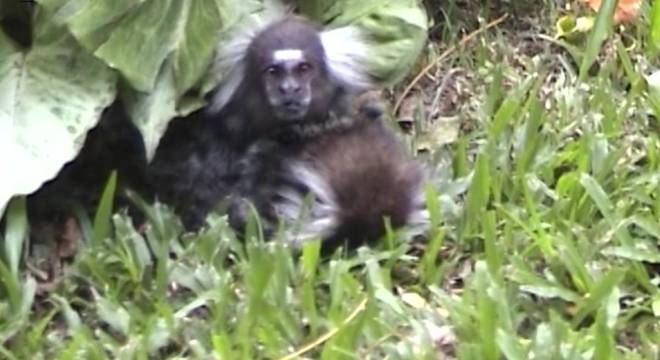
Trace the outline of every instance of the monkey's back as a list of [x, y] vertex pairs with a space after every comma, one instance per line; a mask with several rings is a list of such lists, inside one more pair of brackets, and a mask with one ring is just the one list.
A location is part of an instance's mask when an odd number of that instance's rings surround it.
[[317, 174], [314, 178], [324, 180], [325, 186], [315, 188], [325, 188], [331, 192], [330, 196], [320, 196], [330, 198], [334, 208], [334, 221], [327, 221], [334, 225], [332, 231], [326, 231], [325, 244], [331, 246], [347, 243], [349, 247], [378, 239], [385, 233], [384, 218], [388, 218], [393, 228], [398, 228], [407, 224], [417, 211], [423, 208], [421, 192], [422, 172], [420, 166], [406, 155], [394, 132], [379, 120], [362, 122], [355, 127], [344, 131], [329, 132], [308, 143], [300, 153], [300, 160]]

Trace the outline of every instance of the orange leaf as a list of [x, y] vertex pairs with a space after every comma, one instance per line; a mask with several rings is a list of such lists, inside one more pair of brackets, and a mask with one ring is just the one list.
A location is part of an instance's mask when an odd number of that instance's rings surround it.
[[[641, 6], [642, 0], [619, 0], [615, 11], [614, 18], [614, 22], [619, 23], [628, 22], [634, 20], [638, 17]], [[596, 11], [600, 8], [601, 0], [582, 0], [588, 3], [591, 8]]]

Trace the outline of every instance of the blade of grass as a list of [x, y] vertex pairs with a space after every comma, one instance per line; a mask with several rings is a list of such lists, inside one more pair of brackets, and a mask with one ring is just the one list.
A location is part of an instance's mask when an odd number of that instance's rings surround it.
[[578, 304], [578, 308], [572, 322], [572, 326], [575, 327], [579, 326], [585, 318], [601, 306], [604, 306], [606, 299], [614, 289], [623, 279], [625, 274], [623, 270], [617, 269], [610, 271], [601, 278], [590, 290], [589, 295]]
[[2, 354], [6, 360], [19, 360], [19, 357], [18, 357], [11, 352], [11, 351], [4, 347], [5, 346], [0, 345], [0, 354]]
[[24, 242], [27, 236], [28, 222], [27, 218], [26, 199], [23, 195], [12, 199], [7, 209], [7, 213], [4, 241], [4, 258], [11, 274], [18, 283], [18, 269]]
[[559, 254], [558, 258], [570, 275], [574, 287], [581, 292], [586, 292], [593, 287], [594, 280], [586, 265], [586, 261], [576, 246], [576, 242], [574, 238], [569, 236], [559, 236], [554, 240], [559, 249]]
[[10, 269], [6, 266], [4, 262], [0, 261], [0, 284], [2, 284], [5, 290], [4, 295], [9, 301], [10, 308], [14, 313], [20, 309], [20, 287], [18, 279], [12, 274]]
[[560, 284], [539, 276], [533, 271], [529, 267], [527, 263], [525, 263], [524, 258], [515, 256], [512, 260], [512, 270], [509, 276], [512, 280], [519, 283], [521, 290], [531, 293], [544, 298], [559, 298], [569, 302], [577, 302], [581, 296], [571, 289], [566, 288]]
[[497, 343], [501, 351], [505, 356], [506, 359], [517, 360], [522, 360], [529, 359], [529, 356], [523, 351], [522, 347], [514, 333], [500, 329], [497, 329], [496, 334]]
[[439, 195], [436, 189], [428, 183], [425, 187], [425, 195], [427, 207], [431, 224], [429, 240], [421, 260], [422, 269], [421, 273], [425, 283], [430, 284], [437, 283], [440, 269], [437, 263], [438, 255], [442, 246], [445, 235], [445, 230], [441, 226], [441, 213], [438, 199]]
[[214, 353], [221, 359], [227, 359], [236, 358], [232, 346], [230, 339], [230, 335], [225, 331], [221, 331], [212, 335], [212, 342]]
[[93, 242], [97, 244], [104, 240], [104, 239], [110, 235], [111, 227], [111, 218], [113, 209], [114, 199], [117, 182], [117, 176], [116, 171], [113, 171], [110, 176], [105, 186], [97, 209], [93, 223]]
[[[585, 190], [597, 207], [600, 212], [604, 216], [620, 244], [627, 248], [634, 247], [634, 241], [626, 227], [622, 225], [627, 222], [618, 218], [614, 211], [614, 206], [605, 191], [595, 179], [587, 174], [582, 174], [580, 181]], [[643, 265], [638, 262], [631, 263], [630, 272], [640, 284], [652, 293], [656, 291], [656, 287], [651, 284], [649, 275]]]
[[530, 170], [530, 166], [538, 150], [539, 145], [540, 129], [542, 123], [544, 119], [544, 112], [543, 105], [540, 99], [539, 89], [542, 83], [540, 76], [532, 90], [525, 106], [528, 117], [526, 123], [521, 154], [517, 155], [516, 170], [518, 178], [522, 180], [524, 173]]
[[610, 200], [608, 195], [598, 182], [591, 176], [585, 173], [580, 177], [580, 183], [584, 188], [594, 202], [601, 213], [607, 220], [612, 229], [618, 229], [616, 232], [617, 237], [623, 245], [629, 246], [633, 244], [633, 241], [626, 229], [622, 228], [617, 225], [621, 221], [617, 221], [614, 210], [614, 206]]
[[516, 116], [520, 114], [520, 111], [533, 85], [538, 83], [538, 80], [533, 77], [529, 77], [517, 88], [509, 93], [495, 113], [488, 129], [489, 141], [489, 148], [499, 141], [499, 138], [506, 125], [512, 123]]
[[524, 181], [521, 186], [523, 190], [523, 197], [529, 216], [527, 220], [529, 228], [534, 229], [534, 239], [536, 243], [546, 259], [552, 259], [556, 253], [552, 247], [552, 243], [542, 223], [542, 216], [538, 213], [536, 204], [529, 188], [529, 184], [526, 177], [521, 180]]
[[489, 83], [486, 99], [483, 106], [483, 112], [487, 117], [491, 117], [500, 106], [503, 97], [504, 97], [502, 84], [503, 78], [503, 71], [501, 67], [495, 67], [492, 71], [493, 78], [490, 84]]
[[660, 50], [660, 0], [653, 0], [651, 12], [650, 37], [650, 45], [649, 49], [655, 54]]
[[578, 80], [580, 82], [584, 81], [592, 65], [595, 61], [600, 51], [602, 43], [606, 40], [612, 27], [614, 10], [615, 10], [617, 4], [617, 0], [606, 0], [602, 1], [592, 30], [589, 37], [581, 64], [580, 65]]
[[639, 83], [643, 81], [642, 77], [635, 69], [632, 61], [629, 54], [621, 40], [617, 40], [615, 43], [618, 57], [621, 61], [621, 65], [631, 85], [631, 89], [634, 91], [639, 91]]
[[91, 242], [93, 238], [93, 226], [89, 215], [82, 206], [74, 206], [73, 211], [80, 227], [80, 229], [82, 232], [82, 239], [86, 241]]
[[318, 270], [321, 250], [321, 241], [317, 240], [315, 241], [308, 241], [303, 244], [300, 265], [300, 271], [302, 278], [302, 283], [300, 290], [301, 304], [309, 321], [311, 334], [315, 334], [321, 325], [318, 312], [316, 296], [314, 284], [316, 279], [316, 274]]
[[467, 176], [469, 172], [468, 168], [467, 155], [468, 139], [465, 137], [461, 137], [458, 141], [455, 147], [452, 163], [453, 175], [455, 179]]
[[473, 231], [474, 224], [483, 212], [489, 199], [490, 193], [490, 173], [489, 166], [490, 164], [489, 155], [485, 153], [481, 153], [477, 157], [475, 168], [475, 172], [469, 190], [468, 189], [466, 204], [464, 212], [465, 216], [463, 220], [460, 236], [462, 240]]
[[605, 312], [602, 308], [598, 313], [594, 327], [595, 335], [595, 344], [594, 359], [601, 359], [605, 360], [616, 359], [619, 357], [615, 357], [615, 346], [612, 331], [607, 325]]
[[496, 242], [496, 231], [497, 223], [495, 210], [486, 212], [483, 224], [482, 223], [484, 236], [486, 261], [489, 271], [496, 279], [501, 280], [501, 275], [500, 271], [502, 263], [502, 258]]
[[479, 324], [482, 346], [482, 358], [487, 359], [494, 360], [500, 357], [499, 351], [496, 340], [497, 320], [497, 312], [495, 303], [488, 294], [488, 285], [485, 281], [485, 274], [482, 274], [478, 288], [478, 310]]

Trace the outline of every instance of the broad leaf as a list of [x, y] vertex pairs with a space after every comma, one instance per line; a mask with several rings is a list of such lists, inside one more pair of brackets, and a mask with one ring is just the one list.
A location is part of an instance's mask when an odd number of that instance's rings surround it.
[[367, 43], [366, 67], [373, 78], [380, 83], [388, 85], [398, 81], [409, 72], [411, 66], [417, 59], [426, 41], [427, 35], [427, 19], [426, 14], [416, 1], [408, 0], [341, 0], [337, 1], [321, 0], [314, 1], [298, 0], [303, 13], [325, 23], [330, 21], [330, 27], [337, 27], [355, 25], [361, 30]]
[[152, 159], [160, 139], [166, 130], [169, 120], [177, 115], [176, 104], [177, 99], [174, 86], [174, 78], [173, 69], [170, 65], [171, 61], [168, 61], [157, 78], [156, 86], [152, 92], [146, 93], [128, 90], [123, 92], [123, 101], [130, 116], [142, 135], [146, 150], [147, 159]]
[[173, 69], [176, 82], [177, 95], [181, 95], [198, 81], [207, 69], [222, 30], [234, 24], [243, 14], [256, 8], [255, 0], [240, 1], [210, 0], [181, 1], [176, 0], [122, 0], [110, 2], [89, 1], [68, 21], [71, 31], [82, 44], [109, 65], [118, 69], [136, 90], [145, 92], [153, 90], [161, 68], [171, 56], [175, 61], [169, 64]]
[[[208, 70], [215, 47], [227, 28], [234, 24], [246, 14], [260, 8], [257, 1], [201, 0], [188, 1], [170, 0], [121, 0], [116, 2], [98, 1], [88, 1], [68, 21], [71, 31], [82, 44], [110, 66], [119, 70], [133, 88], [124, 92], [124, 99], [129, 114], [141, 132], [145, 142], [147, 157], [151, 159], [169, 120], [202, 105], [201, 101], [187, 99], [193, 106], [182, 104], [182, 109], [177, 107], [182, 95], [196, 85]], [[70, 5], [78, 0], [71, 0]]]
[[4, 154], [0, 161], [0, 174], [12, 174], [0, 177], [0, 213], [13, 195], [33, 193], [44, 182], [54, 177], [63, 165], [75, 157], [84, 141], [87, 131], [97, 123], [101, 112], [114, 98], [116, 89], [116, 76], [113, 71], [82, 49], [64, 28], [53, 22], [42, 21], [40, 17], [34, 43], [30, 50], [20, 51], [5, 34], [0, 33], [0, 153]]

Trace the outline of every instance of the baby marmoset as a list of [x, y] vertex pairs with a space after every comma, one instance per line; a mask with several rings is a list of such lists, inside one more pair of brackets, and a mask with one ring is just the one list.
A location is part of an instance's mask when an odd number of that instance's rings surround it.
[[314, 238], [322, 238], [324, 249], [332, 249], [344, 244], [350, 248], [380, 239], [386, 232], [385, 218], [395, 230], [407, 225], [422, 225], [426, 222], [422, 190], [423, 173], [419, 164], [407, 156], [394, 131], [385, 122], [378, 104], [371, 102], [360, 105], [357, 113], [331, 118], [323, 122], [299, 124], [282, 128], [277, 136], [257, 142], [250, 149], [243, 162], [244, 170], [241, 180], [241, 200], [234, 202], [230, 210], [230, 221], [236, 228], [242, 228], [249, 213], [249, 206], [244, 200], [252, 204], [265, 222], [267, 231], [272, 233], [278, 221], [282, 221], [291, 228], [285, 235], [287, 241], [299, 242]]

